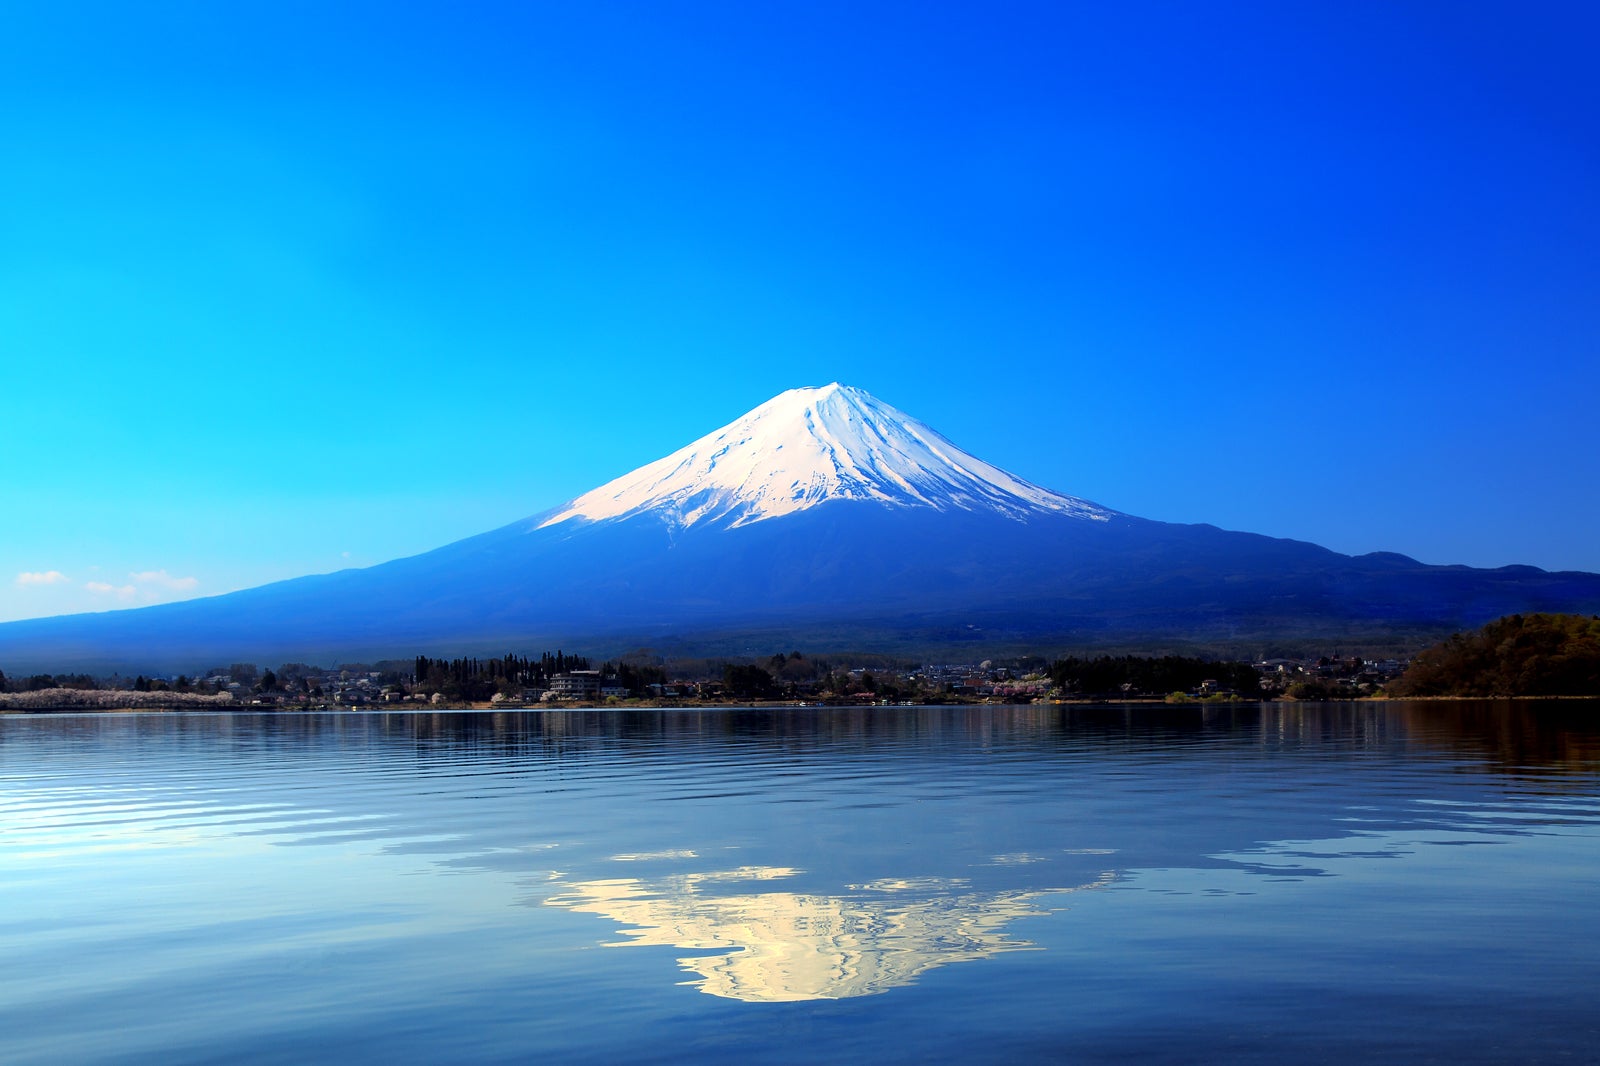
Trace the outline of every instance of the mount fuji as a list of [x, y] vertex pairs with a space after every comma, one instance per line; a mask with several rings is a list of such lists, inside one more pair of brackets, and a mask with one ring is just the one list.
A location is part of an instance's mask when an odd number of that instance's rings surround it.
[[577, 498], [543, 519], [540, 529], [573, 519], [600, 521], [651, 515], [672, 527], [687, 528], [704, 523], [732, 528], [793, 514], [836, 501], [868, 501], [891, 507], [925, 508], [943, 512], [989, 512], [1024, 522], [1032, 514], [1055, 514], [1105, 520], [1115, 512], [1035, 486], [966, 453], [931, 428], [858, 389], [836, 384], [786, 391], [732, 423], [674, 453]]
[[1302, 641], [1424, 640], [1516, 611], [1600, 611], [1600, 575], [1511, 566], [1493, 570], [1427, 565], [1391, 552], [1350, 557], [1305, 542], [1146, 520], [1031, 484], [965, 452], [928, 426], [856, 388], [836, 384], [788, 391], [678, 451], [539, 515], [423, 554], [364, 569], [304, 577], [210, 598], [121, 611], [0, 624], [0, 662], [8, 669], [185, 669], [238, 659], [312, 662], [564, 647], [605, 654], [646, 646], [692, 653], [768, 653], [789, 648], [940, 653], [1008, 648], [1229, 646], [1245, 652]]

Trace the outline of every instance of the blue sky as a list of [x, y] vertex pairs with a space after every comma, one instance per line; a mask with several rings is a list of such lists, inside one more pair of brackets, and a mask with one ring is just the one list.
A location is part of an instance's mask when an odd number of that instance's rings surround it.
[[546, 509], [712, 430], [785, 388], [838, 380], [863, 387], [1021, 477], [1134, 514], [1308, 539], [1348, 553], [1394, 549], [1431, 562], [1600, 570], [1600, 254], [1600, 8], [1554, 3], [1060, 4], [83, 4], [21, 0], [0, 15], [0, 620], [169, 600], [412, 554]]

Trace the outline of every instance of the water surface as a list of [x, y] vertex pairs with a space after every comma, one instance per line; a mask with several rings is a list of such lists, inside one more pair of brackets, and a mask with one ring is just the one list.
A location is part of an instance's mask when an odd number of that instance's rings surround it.
[[1599, 1060], [1600, 704], [1545, 705], [1314, 705], [1223, 708], [913, 708], [601, 712], [9, 716], [0, 725], [0, 1059], [9, 1062], [300, 1061], [358, 1056], [389, 1061], [810, 1061], [868, 1057], [896, 1061], [1303, 1059]]

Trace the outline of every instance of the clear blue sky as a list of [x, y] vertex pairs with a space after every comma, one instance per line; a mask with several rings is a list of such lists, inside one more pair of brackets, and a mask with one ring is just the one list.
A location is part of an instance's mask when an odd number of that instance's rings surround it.
[[1308, 539], [1342, 551], [1399, 550], [1429, 562], [1600, 569], [1600, 8], [1590, 3], [824, 3], [487, 4], [18, 3], [0, 14], [0, 619], [154, 602], [413, 554], [550, 507], [712, 430], [785, 388], [838, 380], [863, 387], [1027, 479], [1137, 515]]

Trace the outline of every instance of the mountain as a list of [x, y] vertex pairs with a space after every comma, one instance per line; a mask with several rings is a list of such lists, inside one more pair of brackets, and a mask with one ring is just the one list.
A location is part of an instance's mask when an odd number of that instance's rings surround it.
[[858, 389], [837, 384], [786, 391], [732, 423], [674, 453], [575, 499], [543, 519], [542, 528], [576, 518], [599, 521], [650, 515], [678, 529], [711, 524], [732, 528], [793, 514], [835, 501], [868, 501], [891, 507], [923, 507], [938, 511], [991, 512], [1020, 521], [1037, 512], [1106, 520], [1115, 512], [1028, 483], [965, 452], [926, 425]]
[[1516, 611], [1600, 611], [1600, 575], [1510, 567], [1492, 570], [1426, 565], [1392, 552], [1350, 557], [1304, 542], [1145, 520], [1030, 484], [963, 451], [926, 425], [857, 389], [837, 384], [785, 392], [720, 430], [552, 510], [430, 552], [373, 567], [295, 579], [217, 597], [123, 611], [0, 624], [0, 668], [182, 670], [234, 660], [311, 662], [565, 647], [604, 655], [645, 646], [695, 653], [765, 653], [792, 648], [950, 654], [1006, 648], [1229, 646], [1243, 651], [1301, 641], [1398, 639], [1419, 646], [1442, 634]]

